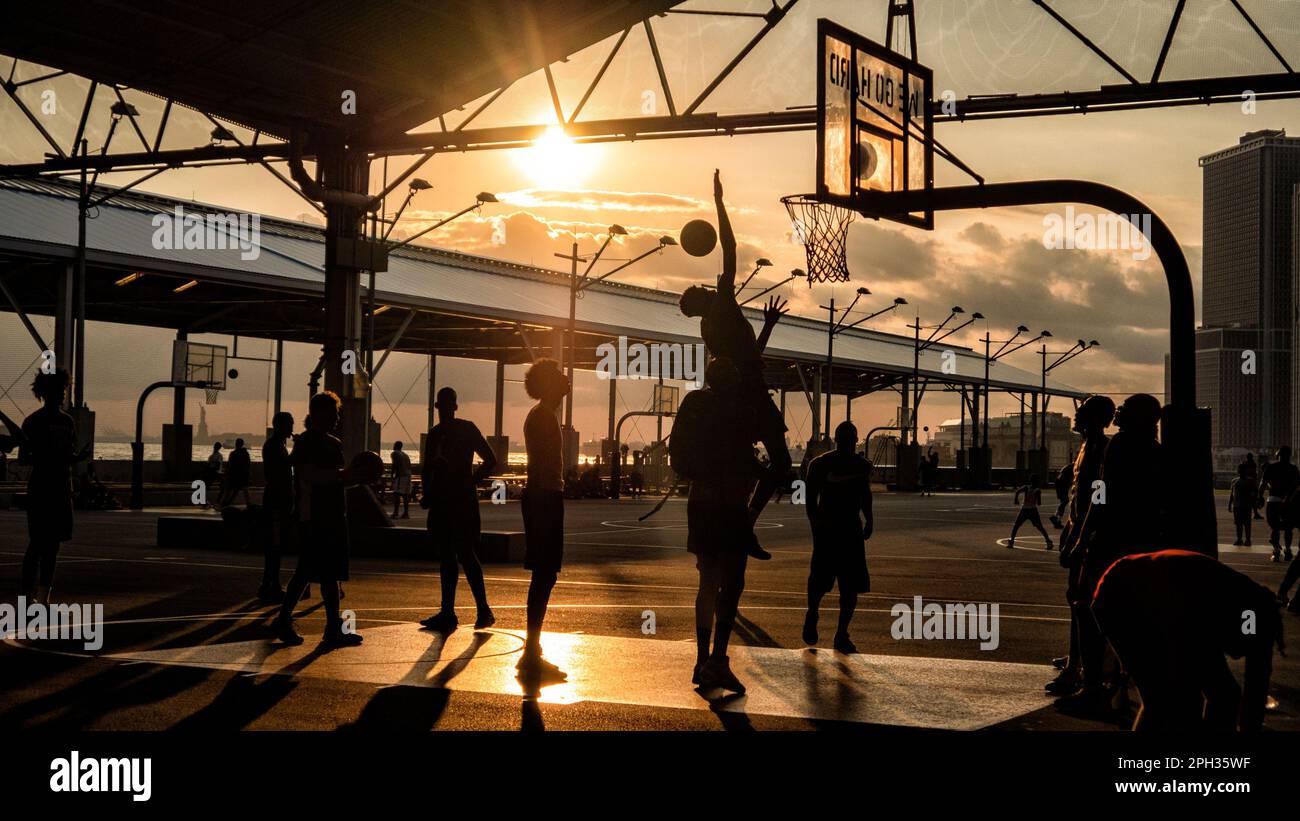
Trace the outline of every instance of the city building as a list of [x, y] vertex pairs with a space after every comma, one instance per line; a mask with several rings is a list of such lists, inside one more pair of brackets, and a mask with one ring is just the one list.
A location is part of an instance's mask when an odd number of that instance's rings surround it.
[[1300, 181], [1300, 138], [1287, 137], [1284, 130], [1262, 130], [1244, 134], [1236, 145], [1200, 158], [1203, 177], [1202, 327], [1197, 332], [1197, 404], [1211, 408], [1213, 449], [1216, 470], [1232, 469], [1246, 450], [1269, 450], [1297, 439], [1300, 423], [1293, 410], [1300, 410], [1300, 374], [1294, 373], [1300, 362], [1294, 355], [1294, 306], [1300, 305], [1295, 291], [1299, 284], [1292, 252], [1295, 242], [1296, 186]]

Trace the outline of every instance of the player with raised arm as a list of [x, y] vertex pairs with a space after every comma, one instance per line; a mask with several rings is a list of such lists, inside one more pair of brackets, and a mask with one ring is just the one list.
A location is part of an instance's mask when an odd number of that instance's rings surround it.
[[[680, 307], [684, 315], [701, 318], [701, 335], [710, 354], [715, 357], [728, 358], [734, 365], [740, 377], [739, 397], [754, 410], [755, 425], [754, 438], [765, 446], [770, 463], [750, 495], [748, 505], [750, 525], [755, 522], [780, 482], [784, 480], [792, 464], [785, 438], [786, 427], [782, 413], [771, 399], [763, 378], [762, 354], [772, 330], [785, 312], [784, 303], [773, 297], [764, 310], [764, 327], [756, 337], [736, 298], [736, 277], [737, 265], [736, 240], [727, 215], [719, 173], [715, 170], [714, 193], [719, 225], [719, 239], [723, 253], [723, 269], [717, 280], [716, 292], [701, 286], [690, 286], [681, 296]], [[749, 553], [757, 559], [771, 559], [770, 554], [759, 546], [756, 537], [752, 537]]]

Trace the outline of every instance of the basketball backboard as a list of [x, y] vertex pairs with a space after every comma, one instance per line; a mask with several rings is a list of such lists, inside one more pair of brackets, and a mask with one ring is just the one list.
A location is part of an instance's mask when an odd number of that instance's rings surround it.
[[657, 414], [671, 416], [676, 414], [680, 389], [675, 385], [654, 384], [651, 412]]
[[172, 384], [179, 387], [196, 387], [211, 390], [222, 390], [226, 389], [227, 367], [227, 348], [223, 346], [179, 340], [173, 342]]
[[817, 181], [816, 198], [873, 217], [882, 217], [925, 229], [933, 229], [933, 211], [902, 213], [890, 210], [878, 194], [933, 189], [932, 70], [829, 20], [819, 18], [817, 101], [818, 110]]

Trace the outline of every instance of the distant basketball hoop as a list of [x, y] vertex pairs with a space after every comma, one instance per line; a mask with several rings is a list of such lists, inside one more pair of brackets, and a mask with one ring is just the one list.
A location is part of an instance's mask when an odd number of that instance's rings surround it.
[[850, 279], [847, 263], [847, 229], [856, 216], [853, 211], [816, 199], [811, 195], [792, 195], [781, 198], [790, 217], [795, 240], [805, 246], [807, 265], [807, 277], [810, 285], [814, 282], [844, 282]]
[[223, 346], [179, 340], [173, 342], [172, 384], [177, 387], [190, 387], [204, 390], [206, 405], [216, 405], [221, 391], [226, 389], [227, 377], [233, 378], [238, 375], [233, 369], [227, 374], [227, 349]]

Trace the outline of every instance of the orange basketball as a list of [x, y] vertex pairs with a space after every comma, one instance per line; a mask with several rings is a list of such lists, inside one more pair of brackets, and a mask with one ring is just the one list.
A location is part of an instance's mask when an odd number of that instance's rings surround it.
[[679, 235], [679, 245], [690, 255], [700, 257], [707, 256], [715, 247], [717, 243], [717, 232], [711, 223], [705, 220], [698, 219], [690, 221], [683, 226]]

